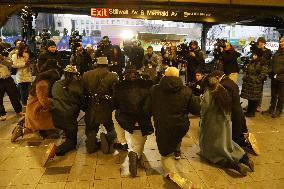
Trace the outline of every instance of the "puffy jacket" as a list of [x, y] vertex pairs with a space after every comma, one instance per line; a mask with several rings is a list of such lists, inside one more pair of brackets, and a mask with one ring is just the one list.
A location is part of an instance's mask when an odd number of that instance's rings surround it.
[[28, 55], [27, 57], [24, 53], [24, 57], [18, 57], [18, 55], [17, 54], [13, 54], [12, 57], [13, 64], [12, 66], [13, 68], [17, 68], [16, 77], [16, 81], [17, 83], [28, 82], [32, 82], [32, 73], [30, 65], [26, 65], [26, 63], [28, 60]]
[[276, 80], [282, 82], [284, 82], [284, 49], [279, 49], [281, 50], [278, 50], [272, 58], [272, 59], [271, 63], [269, 67], [270, 75], [271, 79]]

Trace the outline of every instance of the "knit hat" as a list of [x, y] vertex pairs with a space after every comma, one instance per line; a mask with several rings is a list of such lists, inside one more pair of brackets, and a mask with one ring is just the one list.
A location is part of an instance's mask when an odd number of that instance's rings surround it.
[[266, 41], [264, 37], [260, 37], [257, 39], [257, 43], [258, 42], [266, 43]]
[[71, 65], [67, 65], [64, 70], [64, 72], [74, 73], [77, 74], [78, 72], [76, 67]]
[[51, 46], [56, 46], [56, 43], [52, 40], [48, 40], [47, 45], [46, 44], [47, 48]]
[[108, 62], [107, 57], [98, 57], [97, 60], [97, 64], [102, 65], [108, 65]]

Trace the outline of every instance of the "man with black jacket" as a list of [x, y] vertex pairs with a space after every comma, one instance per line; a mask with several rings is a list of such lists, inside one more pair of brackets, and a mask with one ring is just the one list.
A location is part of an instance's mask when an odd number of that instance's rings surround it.
[[125, 73], [125, 80], [121, 81], [116, 85], [113, 99], [114, 105], [115, 110], [116, 108], [115, 117], [120, 126], [125, 130], [130, 133], [131, 143], [133, 151], [130, 151], [128, 155], [129, 157], [129, 169], [132, 176], [136, 176], [137, 172], [137, 166], [138, 160], [140, 160], [143, 153], [145, 143], [148, 135], [152, 134], [154, 131], [151, 121], [151, 117], [145, 114], [143, 110], [143, 107], [152, 85], [152, 81], [142, 79], [137, 70], [134, 66], [130, 66]]
[[158, 84], [153, 86], [150, 91], [150, 94], [147, 99], [145, 107], [145, 112], [153, 116], [155, 130], [156, 140], [159, 152], [161, 155], [161, 161], [166, 177], [171, 179], [181, 187], [184, 188], [186, 184], [188, 186], [192, 186], [192, 183], [188, 180], [178, 175], [175, 165], [173, 157], [178, 155], [175, 152], [179, 151], [180, 156], [180, 146], [182, 139], [186, 134], [188, 132], [190, 123], [188, 116], [189, 112], [195, 114], [200, 114], [200, 105], [198, 99], [193, 96], [191, 89], [184, 85], [181, 78], [179, 78], [179, 70], [174, 67], [170, 67], [165, 70], [165, 75]]
[[269, 67], [269, 75], [271, 79], [271, 97], [270, 106], [268, 110], [263, 113], [268, 113], [272, 115], [272, 119], [280, 116], [282, 112], [283, 108], [284, 100], [284, 36], [280, 38], [279, 46], [280, 44], [279, 49], [274, 55], [272, 58], [271, 63]]
[[60, 54], [58, 53], [55, 42], [51, 40], [50, 39], [47, 43], [47, 50], [41, 53], [38, 58], [38, 62], [37, 65], [39, 73], [42, 72], [43, 68], [47, 62], [47, 61], [51, 59], [56, 60], [57, 64], [58, 65], [54, 65], [54, 68], [57, 69], [58, 72], [62, 74], [63, 64], [62, 66]]
[[109, 71], [107, 57], [99, 57], [97, 61], [98, 68], [84, 73], [83, 75], [82, 82], [85, 94], [88, 98], [88, 100], [85, 117], [86, 129], [85, 133], [87, 137], [86, 141], [86, 145], [88, 153], [93, 153], [98, 150], [97, 141], [96, 137], [99, 130], [100, 124], [103, 124], [107, 131], [107, 134], [101, 133], [100, 137], [101, 139], [101, 148], [104, 154], [112, 152], [113, 142], [116, 137], [116, 134], [114, 128], [114, 124], [112, 118], [113, 105], [112, 104], [112, 98], [114, 87], [118, 81], [118, 75], [115, 73]]

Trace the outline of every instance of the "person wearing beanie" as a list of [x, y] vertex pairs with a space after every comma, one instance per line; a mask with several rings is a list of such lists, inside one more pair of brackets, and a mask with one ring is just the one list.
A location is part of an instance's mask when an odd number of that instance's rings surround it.
[[40, 53], [38, 59], [37, 68], [39, 73], [41, 73], [43, 69], [42, 67], [46, 65], [44, 64], [47, 64], [47, 61], [51, 59], [54, 60], [56, 60], [57, 63], [56, 68], [59, 73], [62, 73], [63, 66], [61, 62], [61, 57], [57, 50], [57, 48], [55, 42], [51, 40], [48, 40], [47, 42], [46, 51]]
[[272, 56], [272, 54], [271, 50], [265, 47], [266, 43], [266, 41], [264, 37], [259, 37], [257, 40], [257, 48], [261, 50], [262, 52], [261, 57], [268, 61], [271, 60]]
[[229, 94], [225, 88], [219, 83], [219, 79], [215, 77], [209, 76], [205, 78], [204, 84], [205, 82], [206, 91], [201, 98], [201, 108], [200, 131], [199, 143], [200, 149], [200, 155], [212, 163], [217, 164], [229, 169], [233, 169], [239, 172], [243, 176], [247, 176], [247, 168], [242, 165], [243, 164], [249, 167], [251, 171], [254, 171], [254, 163], [250, 160], [248, 156], [241, 147], [232, 140], [232, 133], [231, 120], [232, 100]]
[[43, 159], [43, 165], [45, 165], [49, 159], [55, 156], [62, 156], [66, 153], [76, 148], [77, 142], [77, 136], [78, 126], [77, 119], [81, 110], [85, 110], [85, 98], [83, 92], [83, 88], [79, 77], [79, 73], [74, 65], [67, 65], [64, 70], [64, 79], [55, 82], [52, 88], [52, 105], [51, 109], [52, 119], [55, 127], [59, 129], [63, 130], [66, 137], [65, 141], [57, 147], [54, 143], [50, 144], [46, 153]]
[[255, 113], [263, 92], [263, 81], [264, 81], [266, 77], [268, 72], [268, 68], [266, 62], [264, 58], [262, 58], [262, 50], [258, 49], [252, 53], [252, 59], [248, 65], [243, 77], [243, 82], [242, 86], [241, 97], [248, 100], [248, 108], [246, 113], [244, 114], [248, 117], [255, 117]]
[[164, 176], [172, 180], [182, 188], [192, 186], [192, 183], [187, 179], [180, 176], [175, 165], [175, 160], [179, 160], [181, 157], [181, 153], [180, 149], [182, 140], [188, 131], [190, 126], [188, 114], [190, 113], [198, 115], [200, 111], [199, 98], [195, 98], [192, 93], [191, 89], [184, 85], [181, 78], [179, 76], [179, 70], [174, 67], [168, 67], [165, 71], [165, 75], [158, 84], [153, 86], [151, 89], [145, 104], [144, 111], [148, 114], [153, 116], [156, 140], [159, 152], [161, 156], [161, 161], [165, 174]]

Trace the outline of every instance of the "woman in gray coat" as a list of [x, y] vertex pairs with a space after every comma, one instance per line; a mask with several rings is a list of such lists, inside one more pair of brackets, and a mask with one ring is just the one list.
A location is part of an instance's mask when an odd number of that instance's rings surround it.
[[248, 166], [253, 172], [254, 168], [254, 164], [248, 157], [241, 147], [232, 140], [231, 113], [231, 101], [229, 96], [226, 90], [219, 83], [218, 79], [215, 77], [210, 77], [206, 79], [205, 83], [208, 87], [207, 91], [203, 94], [201, 101], [201, 111], [200, 132], [200, 136], [199, 143], [202, 156], [211, 162], [233, 169], [239, 172], [241, 175], [246, 176], [247, 174], [246, 168], [241, 165], [242, 163]]

